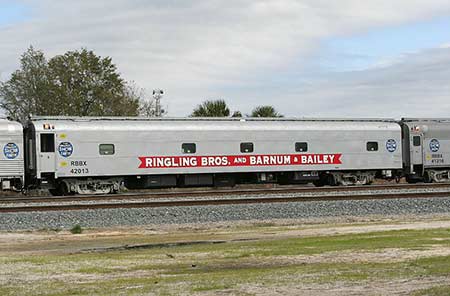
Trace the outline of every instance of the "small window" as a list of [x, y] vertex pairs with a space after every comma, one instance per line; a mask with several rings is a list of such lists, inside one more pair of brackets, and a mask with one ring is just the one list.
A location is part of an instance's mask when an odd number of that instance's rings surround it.
[[421, 145], [421, 141], [420, 136], [413, 136], [413, 146], [419, 146]]
[[307, 142], [296, 142], [295, 145], [295, 151], [298, 152], [304, 152], [308, 151], [308, 146]]
[[55, 141], [54, 134], [41, 134], [40, 136], [41, 152], [55, 152]]
[[99, 151], [100, 155], [113, 155], [115, 152], [115, 148], [114, 144], [100, 144], [99, 147]]
[[367, 142], [367, 151], [378, 151], [378, 142]]
[[245, 143], [241, 143], [240, 146], [240, 151], [243, 153], [250, 153], [254, 151], [254, 144], [249, 142]]
[[189, 154], [197, 153], [196, 152], [196, 144], [194, 143], [183, 143], [182, 146], [182, 153]]

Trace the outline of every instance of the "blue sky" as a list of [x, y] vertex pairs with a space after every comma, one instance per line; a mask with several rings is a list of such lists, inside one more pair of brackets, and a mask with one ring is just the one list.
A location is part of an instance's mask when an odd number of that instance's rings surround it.
[[427, 49], [438, 47], [444, 44], [450, 44], [450, 16], [440, 16], [424, 21], [419, 21], [393, 26], [378, 28], [350, 36], [341, 36], [329, 38], [323, 42], [322, 49], [318, 51], [318, 58], [322, 67], [329, 70], [336, 71], [346, 71], [362, 69], [375, 66], [388, 60], [393, 59], [406, 53], [416, 52]]
[[0, 26], [11, 25], [12, 25], [16, 23], [27, 19], [27, 9], [25, 5], [18, 3], [16, 3], [9, 1], [0, 0]]
[[171, 116], [184, 116], [189, 114], [193, 107], [206, 99], [224, 98], [233, 109], [248, 114], [255, 105], [272, 104], [287, 116], [355, 116], [359, 117], [446, 116], [450, 113], [450, 85], [446, 80], [450, 75], [450, 41], [450, 0], [413, 1], [409, 0], [339, 0], [267, 0], [263, 1], [243, 0], [191, 0], [188, 5], [183, 1], [103, 0], [89, 1], [55, 0], [35, 0], [8, 1], [0, 0], [0, 50], [0, 80], [6, 80], [13, 71], [18, 68], [20, 55], [31, 45], [41, 50], [50, 57], [83, 47], [94, 50], [99, 55], [112, 57], [125, 80], [133, 81], [151, 93], [152, 88], [163, 88], [166, 94], [163, 100]]
[[[302, 56], [293, 59], [288, 67], [279, 72], [278, 75], [261, 75], [260, 80], [256, 80], [253, 86], [246, 85], [246, 88], [253, 87], [254, 92], [269, 79], [281, 88], [290, 87], [294, 84], [298, 85], [307, 84], [311, 81], [336, 77], [336, 73], [360, 71], [380, 67], [385, 67], [401, 59], [405, 55], [417, 53], [429, 49], [438, 48], [444, 45], [450, 46], [450, 16], [446, 17], [439, 16], [425, 21], [418, 21], [397, 25], [382, 27], [346, 36], [335, 36], [320, 40], [319, 45], [315, 51], [306, 59]], [[243, 91], [242, 86], [235, 86], [237, 91]], [[230, 86], [225, 86], [221, 89], [225, 91]]]

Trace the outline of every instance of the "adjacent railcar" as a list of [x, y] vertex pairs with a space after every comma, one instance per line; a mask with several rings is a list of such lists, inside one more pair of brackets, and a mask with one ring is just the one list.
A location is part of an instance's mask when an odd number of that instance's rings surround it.
[[200, 119], [187, 118], [181, 119], [103, 118], [82, 118], [42, 117], [31, 119], [26, 129], [27, 149], [31, 156], [27, 161], [27, 178], [31, 184], [46, 185], [55, 193], [106, 193], [118, 191], [122, 185], [131, 188], [141, 188], [210, 185], [232, 185], [236, 182], [279, 182], [284, 183], [313, 182], [317, 185], [335, 185], [370, 184], [375, 177], [392, 178], [401, 174], [402, 166], [401, 128], [394, 120], [372, 119], [351, 120], [331, 119]]
[[446, 182], [450, 181], [450, 119], [421, 119], [405, 118], [401, 121], [403, 137], [404, 173], [408, 182], [412, 183], [419, 182]]
[[24, 166], [23, 143], [23, 134], [22, 125], [19, 123], [10, 121], [6, 119], [0, 119], [0, 147], [2, 150], [0, 154], [0, 188], [3, 190], [21, 190], [23, 185], [24, 177]]

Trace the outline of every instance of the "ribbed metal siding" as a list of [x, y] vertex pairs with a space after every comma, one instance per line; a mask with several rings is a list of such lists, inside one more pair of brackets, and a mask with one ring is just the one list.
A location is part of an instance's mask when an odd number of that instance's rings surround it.
[[0, 176], [23, 176], [24, 172], [24, 164], [23, 160], [19, 159], [21, 160], [0, 160]]

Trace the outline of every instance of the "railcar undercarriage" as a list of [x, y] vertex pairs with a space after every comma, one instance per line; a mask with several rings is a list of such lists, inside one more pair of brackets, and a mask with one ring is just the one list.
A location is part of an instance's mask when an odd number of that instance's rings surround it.
[[313, 182], [313, 184], [319, 187], [327, 185], [334, 186], [342, 186], [365, 185], [370, 185], [375, 179], [376, 173], [375, 171], [363, 172], [358, 171], [356, 172], [326, 172], [320, 174], [319, 180]]
[[6, 190], [17, 191], [17, 192], [21, 191], [23, 187], [22, 180], [19, 178], [0, 178], [0, 190]]
[[424, 182], [430, 183], [433, 182], [438, 183], [442, 183], [449, 182], [450, 180], [450, 170], [433, 170], [429, 169], [431, 170], [426, 170], [424, 176]]
[[79, 194], [83, 195], [94, 194], [105, 194], [116, 193], [120, 191], [123, 183], [123, 178], [112, 178], [96, 179], [92, 178], [84, 179], [76, 179], [68, 178], [63, 180], [58, 180], [54, 182], [54, 188], [50, 189], [49, 190], [52, 195], [66, 195]]
[[[394, 172], [390, 170], [385, 170], [381, 171], [359, 171], [337, 172], [333, 171], [323, 172], [314, 171], [304, 172], [271, 172], [245, 173], [201, 174], [165, 175], [153, 175], [131, 176], [104, 178], [69, 178], [53, 180], [49, 182], [50, 187], [49, 191], [54, 195], [91, 194], [105, 194], [116, 193], [124, 189], [141, 189], [208, 186], [213, 187], [233, 187], [237, 184], [265, 184], [269, 183], [284, 184], [303, 184], [312, 183], [317, 186], [341, 186], [370, 185], [377, 178], [392, 179], [400, 172]], [[433, 174], [433, 177], [442, 180], [444, 175], [448, 177], [448, 173], [439, 172], [441, 174]]]

